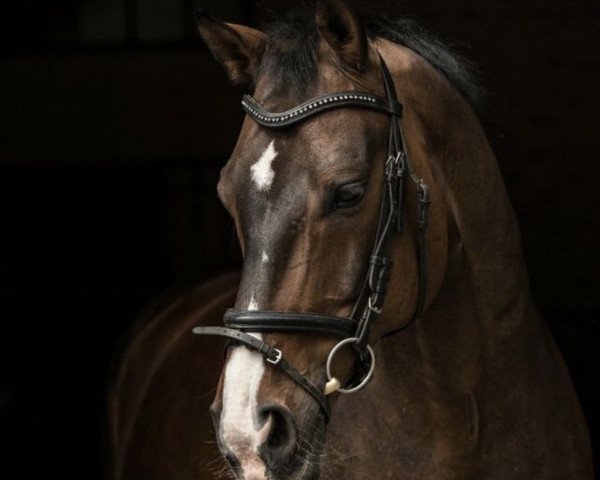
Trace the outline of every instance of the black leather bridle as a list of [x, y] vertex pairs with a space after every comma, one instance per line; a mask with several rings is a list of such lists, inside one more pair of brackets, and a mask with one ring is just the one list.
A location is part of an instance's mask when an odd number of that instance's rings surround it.
[[[351, 91], [328, 94], [311, 99], [285, 112], [275, 113], [267, 111], [251, 96], [245, 95], [242, 100], [242, 107], [251, 118], [261, 126], [272, 129], [286, 129], [325, 111], [341, 108], [363, 108], [380, 112], [390, 115], [388, 153], [385, 169], [383, 193], [376, 236], [367, 275], [349, 318], [301, 312], [243, 311], [228, 310], [224, 317], [224, 327], [195, 327], [192, 332], [203, 335], [215, 335], [227, 337], [263, 355], [267, 362], [277, 366], [310, 394], [319, 404], [328, 420], [330, 413], [326, 395], [336, 390], [342, 393], [351, 393], [364, 387], [372, 377], [375, 364], [375, 356], [369, 344], [371, 330], [383, 307], [392, 263], [389, 250], [393, 233], [402, 234], [405, 178], [409, 177], [417, 186], [418, 201], [417, 224], [417, 249], [419, 272], [417, 303], [412, 317], [406, 324], [385, 335], [404, 330], [421, 315], [426, 295], [427, 273], [425, 234], [428, 218], [429, 195], [427, 186], [413, 171], [407, 154], [400, 120], [402, 116], [402, 106], [398, 101], [395, 87], [387, 66], [380, 55], [381, 73], [386, 95], [385, 99], [367, 92]], [[337, 337], [342, 340], [331, 351], [327, 360], [327, 375], [329, 382], [338, 383], [325, 393], [285, 360], [282, 351], [248, 333], [313, 333]], [[344, 344], [351, 344], [357, 353], [358, 362], [354, 377], [359, 377], [360, 381], [347, 388], [340, 388], [339, 382], [331, 373], [332, 358]]]

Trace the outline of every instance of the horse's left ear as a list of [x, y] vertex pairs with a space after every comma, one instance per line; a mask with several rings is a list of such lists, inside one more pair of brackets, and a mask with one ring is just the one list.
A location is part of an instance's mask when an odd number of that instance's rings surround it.
[[241, 25], [225, 23], [213, 18], [204, 9], [198, 9], [196, 13], [197, 25], [200, 35], [215, 58], [225, 69], [234, 84], [250, 84], [254, 79], [266, 45], [266, 36], [263, 32]]
[[344, 0], [320, 0], [317, 7], [316, 22], [320, 35], [334, 52], [344, 65], [360, 72], [364, 72], [367, 67], [368, 58], [367, 53], [367, 38], [363, 27], [356, 14]]

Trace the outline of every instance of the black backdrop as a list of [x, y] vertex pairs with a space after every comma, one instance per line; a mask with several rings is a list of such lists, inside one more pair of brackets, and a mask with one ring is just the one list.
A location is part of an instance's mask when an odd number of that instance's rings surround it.
[[[104, 437], [104, 393], [111, 359], [131, 319], [154, 296], [170, 286], [190, 284], [240, 264], [232, 227], [214, 193], [218, 171], [232, 148], [241, 119], [239, 96], [193, 34], [192, 1], [130, 0], [70, 0], [13, 2], [3, 6], [0, 127], [0, 477], [29, 478], [56, 472], [64, 478], [101, 478]], [[483, 83], [490, 93], [483, 121], [498, 158], [520, 221], [533, 289], [570, 368], [596, 444], [600, 443], [600, 304], [597, 253], [600, 237], [598, 158], [600, 137], [597, 132], [600, 80], [599, 31], [600, 9], [597, 0], [445, 1], [408, 1], [368, 2], [373, 7], [408, 13], [449, 39], [477, 63]], [[273, 17], [292, 2], [212, 1], [202, 3], [223, 19], [253, 24]]]

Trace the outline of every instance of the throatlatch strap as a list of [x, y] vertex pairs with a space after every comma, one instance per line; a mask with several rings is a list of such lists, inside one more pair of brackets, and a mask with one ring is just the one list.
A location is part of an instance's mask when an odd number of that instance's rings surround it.
[[194, 334], [203, 335], [212, 335], [230, 338], [261, 354], [268, 362], [279, 367], [285, 373], [306, 390], [318, 403], [324, 412], [326, 422], [329, 422], [330, 410], [326, 397], [322, 391], [283, 358], [282, 352], [263, 341], [253, 336], [247, 334], [241, 331], [223, 327], [196, 327], [192, 330]]

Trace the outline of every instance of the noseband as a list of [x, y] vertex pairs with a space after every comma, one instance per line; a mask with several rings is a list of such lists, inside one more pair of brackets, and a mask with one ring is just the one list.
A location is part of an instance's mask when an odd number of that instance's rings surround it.
[[[375, 356], [369, 344], [371, 330], [383, 307], [392, 263], [389, 250], [393, 233], [403, 234], [403, 213], [405, 182], [407, 175], [417, 186], [418, 201], [417, 224], [418, 237], [417, 246], [419, 274], [417, 303], [412, 317], [406, 324], [387, 335], [403, 330], [419, 317], [423, 309], [426, 293], [426, 260], [425, 231], [428, 220], [429, 192], [427, 186], [413, 171], [405, 149], [405, 143], [401, 126], [402, 106], [398, 101], [395, 87], [387, 66], [380, 55], [381, 73], [386, 95], [385, 99], [366, 92], [352, 91], [327, 94], [312, 99], [284, 112], [278, 113], [269, 112], [252, 97], [246, 94], [242, 100], [242, 107], [254, 121], [265, 128], [276, 129], [288, 128], [325, 111], [341, 108], [362, 108], [381, 112], [390, 115], [389, 139], [382, 199], [375, 242], [370, 259], [368, 272], [355, 305], [349, 318], [297, 312], [247, 311], [228, 310], [224, 317], [224, 327], [194, 327], [193, 332], [197, 334], [225, 336], [260, 353], [270, 363], [277, 366], [310, 394], [319, 403], [328, 421], [330, 412], [326, 396], [336, 390], [342, 393], [351, 393], [364, 388], [374, 374]], [[324, 392], [286, 361], [281, 351], [248, 333], [312, 333], [332, 336], [342, 339], [331, 351], [327, 360], [326, 369], [328, 381]], [[331, 374], [331, 363], [338, 350], [345, 344], [351, 344], [356, 352], [358, 361], [354, 376], [358, 381], [345, 388], [340, 388], [340, 381]]]

